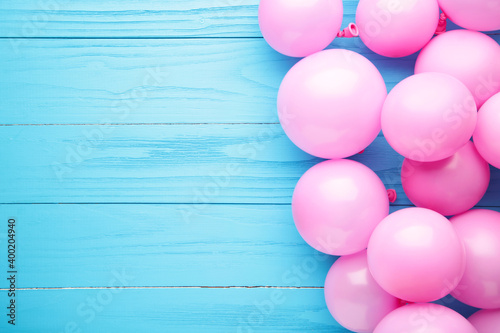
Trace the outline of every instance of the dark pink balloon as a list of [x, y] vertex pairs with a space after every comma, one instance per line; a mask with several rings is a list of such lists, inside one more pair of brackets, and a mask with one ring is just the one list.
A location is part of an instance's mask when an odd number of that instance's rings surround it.
[[490, 171], [488, 163], [478, 153], [473, 143], [470, 141], [456, 153], [450, 157], [440, 161], [423, 163], [405, 159], [402, 167], [401, 176], [403, 189], [412, 203], [419, 207], [431, 209], [445, 216], [460, 214], [472, 208], [479, 202], [486, 192], [490, 181]]

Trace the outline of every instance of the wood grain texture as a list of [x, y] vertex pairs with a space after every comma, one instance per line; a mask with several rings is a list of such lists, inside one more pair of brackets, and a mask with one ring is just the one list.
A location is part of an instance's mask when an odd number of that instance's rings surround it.
[[[0, 330], [25, 333], [38, 332], [76, 333], [99, 332], [212, 332], [216, 333], [225, 332], [245, 333], [256, 332], [322, 332], [335, 333], [348, 332], [335, 322], [327, 310], [322, 290], [229, 289], [181, 289], [97, 290], [52, 290], [18, 291], [18, 324], [15, 329], [8, 329], [5, 319], [0, 321]], [[0, 292], [0, 299], [5, 299], [5, 292]]]
[[[16, 219], [18, 288], [154, 287], [186, 287], [197, 286], [220, 287], [228, 286], [323, 287], [326, 274], [336, 257], [322, 254], [309, 247], [302, 239], [294, 226], [290, 205], [211, 205], [194, 207], [183, 205], [122, 204], [114, 205], [93, 204], [87, 205], [0, 205], [0, 220], [5, 221], [9, 218]], [[0, 272], [7, 272], [7, 260], [0, 260]], [[0, 288], [8, 288], [7, 279], [0, 279]], [[133, 276], [129, 279], [111, 279], [118, 276]], [[405, 207], [391, 207], [391, 213]], [[0, 238], [4, 241], [6, 234], [2, 231]], [[500, 208], [488, 207], [499, 212]]]
[[[181, 203], [190, 204], [237, 203], [288, 204], [297, 181], [304, 172], [320, 160], [301, 151], [290, 142], [278, 124], [212, 125], [49, 126], [0, 126], [0, 148], [9, 163], [2, 164], [0, 203]], [[391, 149], [383, 137], [379, 136], [364, 153], [352, 158], [374, 169], [387, 187], [396, 189], [399, 197], [395, 204], [404, 205], [410, 204], [401, 187], [400, 170], [403, 158]], [[500, 170], [492, 168], [492, 180], [488, 193], [480, 203], [481, 206], [497, 206], [500, 189]]]
[[[7, 37], [146, 37], [164, 38], [195, 37], [261, 37], [257, 17], [259, 0], [179, 0], [157, 1], [126, 0], [118, 1], [78, 0], [19, 0], [0, 2], [0, 35]], [[344, 26], [353, 21], [358, 0], [344, 0]]]
[[[263, 39], [150, 40], [32, 40], [17, 54], [10, 46], [11, 40], [0, 40], [0, 63], [4, 63], [0, 77], [0, 90], [4, 92], [0, 105], [1, 124], [96, 124], [104, 122], [113, 123], [248, 123], [277, 122], [276, 97], [282, 78], [297, 60], [283, 56], [272, 50]], [[415, 56], [396, 60], [376, 55], [359, 43], [359, 39], [342, 39], [334, 47], [348, 48], [366, 56], [380, 69], [389, 89], [401, 80], [413, 73]]]

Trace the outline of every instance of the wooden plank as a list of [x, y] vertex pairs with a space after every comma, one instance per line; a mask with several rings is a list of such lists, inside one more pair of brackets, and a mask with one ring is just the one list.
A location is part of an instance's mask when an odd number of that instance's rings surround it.
[[[327, 272], [335, 258], [318, 253], [306, 244], [295, 229], [289, 205], [209, 205], [205, 206], [169, 205], [0, 205], [0, 221], [5, 221], [5, 228], [0, 229], [0, 245], [6, 249], [7, 231], [6, 221], [10, 218], [16, 219], [18, 288], [46, 287], [55, 288], [64, 287], [179, 286], [322, 286]], [[133, 276], [126, 285], [117, 280], [110, 284], [110, 279], [120, 275]], [[0, 272], [7, 272], [7, 260], [0, 260]], [[0, 288], [8, 288], [8, 280], [1, 278]]]
[[[209, 205], [205, 206], [165, 205], [112, 205], [93, 204], [89, 205], [0, 205], [0, 222], [12, 218], [16, 220], [16, 259], [15, 268], [18, 272], [17, 288], [134, 287], [225, 286], [322, 287], [328, 270], [336, 257], [320, 254], [307, 245], [301, 238], [294, 226], [290, 205]], [[110, 278], [124, 275], [132, 277], [125, 285], [118, 280], [110, 284]], [[5, 248], [7, 226], [0, 231], [0, 245]], [[8, 272], [7, 260], [0, 260], [0, 272]], [[8, 288], [9, 284], [6, 279], [0, 279], [0, 288]], [[391, 213], [406, 206], [392, 206]]]
[[[156, 37], [160, 38], [171, 37], [261, 37], [258, 25], [257, 14], [259, 0], [185, 0], [151, 1], [130, 0], [114, 1], [80, 0], [75, 1], [63, 0], [19, 0], [0, 2], [0, 36], [11, 37], [146, 37]], [[345, 24], [353, 21], [358, 0], [344, 0]]]
[[[227, 288], [223, 289], [102, 289], [68, 290], [19, 290], [16, 295], [17, 313], [15, 332], [55, 332], [59, 333], [110, 332], [215, 332], [225, 332], [248, 333], [255, 332], [318, 332], [333, 333], [350, 332], [340, 326], [330, 315], [326, 306], [322, 289], [242, 289]], [[449, 298], [437, 301], [458, 311], [465, 316], [471, 315], [476, 310]], [[0, 330], [11, 329], [5, 316], [0, 323]], [[7, 300], [6, 291], [0, 291], [0, 299]]]
[[[96, 124], [104, 122], [113, 123], [250, 123], [277, 122], [276, 97], [282, 78], [297, 60], [283, 56], [274, 51], [261, 39], [154, 40], [32, 40], [17, 54], [10, 46], [11, 40], [0, 40], [0, 60], [2, 72], [0, 76], [0, 108], [1, 124]], [[335, 47], [349, 48], [366, 56], [381, 70], [389, 89], [402, 79], [412, 74], [415, 57], [394, 60], [374, 54], [356, 40], [342, 39]]]
[[[231, 203], [289, 204], [296, 181], [305, 171], [320, 160], [301, 151], [290, 142], [278, 124], [259, 124], [221, 125], [81, 126], [0, 126], [0, 148], [5, 159], [0, 169], [0, 203], [184, 203], [188, 204]], [[403, 158], [392, 149], [380, 135], [364, 153], [353, 158], [374, 169], [388, 188], [395, 188], [399, 196], [397, 204], [410, 204], [401, 187], [400, 170]], [[500, 170], [492, 168], [492, 180], [488, 193], [479, 205], [499, 206], [498, 196], [500, 191]]]
[[[55, 332], [59, 333], [94, 332], [227, 332], [247, 333], [252, 332], [304, 332], [305, 328], [309, 331], [335, 333], [348, 332], [337, 324], [326, 308], [322, 289], [312, 290], [240, 289], [175, 289], [91, 290], [54, 290], [18, 291], [17, 323], [15, 329], [9, 328], [5, 314], [0, 322], [0, 330], [24, 332]], [[0, 292], [0, 300], [7, 300], [6, 292]]]

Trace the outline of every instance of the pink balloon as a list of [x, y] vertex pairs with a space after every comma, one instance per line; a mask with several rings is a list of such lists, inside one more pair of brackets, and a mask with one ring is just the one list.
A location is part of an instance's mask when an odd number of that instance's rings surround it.
[[379, 322], [389, 313], [400, 306], [400, 300], [392, 296], [383, 290], [375, 281], [369, 272], [366, 254], [366, 250], [352, 255], [340, 257], [332, 266], [327, 276], [324, 289], [326, 301], [329, 311], [337, 322], [349, 330], [361, 333], [371, 333]]
[[468, 318], [469, 322], [477, 329], [478, 333], [496, 333], [500, 332], [500, 309], [495, 310], [481, 310], [477, 312]]
[[294, 57], [304, 57], [322, 50], [330, 44], [334, 39], [339, 31], [342, 22], [343, 12], [343, 5], [341, 0], [261, 0], [260, 2], [258, 15], [260, 28], [264, 38], [275, 50], [283, 54]]
[[449, 19], [458, 25], [466, 29], [484, 31], [491, 31], [500, 29], [500, 0], [439, 0], [439, 4], [444, 13], [445, 12]]
[[500, 91], [500, 45], [490, 37], [484, 34], [478, 32], [463, 30], [455, 30], [446, 32], [436, 37], [422, 50], [417, 59], [415, 69], [415, 74], [426, 72], [436, 72], [445, 73], [454, 76], [467, 86], [473, 95], [478, 108], [494, 94]]
[[477, 330], [462, 316], [458, 313], [448, 308], [441, 305], [429, 303], [422, 303], [418, 304], [412, 304], [401, 307], [393, 311], [382, 320], [376, 328], [373, 333], [477, 333]]
[[468, 90], [461, 82], [447, 74], [437, 73], [424, 73], [408, 77], [395, 86], [389, 94], [382, 109], [382, 130], [388, 142], [397, 152], [406, 157], [419, 162], [430, 162], [440, 160], [451, 156], [469, 141], [476, 125], [477, 117], [477, 110], [472, 96]]
[[500, 308], [500, 213], [494, 211], [482, 209], [478, 209], [469, 211], [451, 218], [452, 225], [463, 242], [465, 246], [466, 256], [466, 261], [465, 272], [457, 287], [451, 294], [463, 303], [479, 308], [490, 309]]
[[410, 302], [431, 302], [443, 297], [456, 287], [464, 272], [465, 264], [465, 255], [463, 246], [451, 224], [445, 217], [433, 211], [422, 208], [406, 208], [393, 213], [384, 219], [374, 230], [368, 245], [368, 261], [370, 270], [373, 276], [382, 288], [394, 296]]
[[495, 167], [500, 169], [500, 110], [500, 93], [498, 93], [490, 98], [481, 108], [478, 113], [478, 119], [476, 128], [474, 134], [473, 139], [478, 151], [486, 161]]
[[450, 157], [440, 161], [423, 163], [405, 159], [402, 166], [401, 176], [403, 188], [410, 201], [417, 206], [430, 209], [447, 216], [463, 213], [476, 205], [486, 193], [490, 179], [490, 170], [488, 164], [479, 154], [470, 140], [467, 144]]
[[347, 157], [358, 153], [369, 145], [380, 132], [380, 112], [387, 93], [384, 81], [376, 67], [364, 57], [352, 51], [340, 49], [333, 49], [316, 53], [298, 62], [286, 75], [280, 87], [278, 95], [278, 112], [281, 125], [290, 139], [300, 148], [308, 153], [319, 157], [331, 159]]
[[402, 57], [407, 56], [416, 52], [425, 46], [432, 38], [436, 30], [439, 19], [439, 8], [437, 0], [401, 0], [397, 1], [385, 0], [360, 0], [357, 8], [356, 17], [356, 22], [358, 26], [360, 38], [368, 48], [381, 55], [389, 57]]
[[306, 242], [318, 251], [333, 255], [344, 255], [356, 253], [366, 248], [371, 233], [375, 227], [389, 213], [389, 204], [387, 192], [382, 182], [372, 170], [360, 163], [349, 160], [333, 160], [321, 162], [310, 169], [300, 178], [293, 194], [292, 203], [293, 216], [297, 229]]

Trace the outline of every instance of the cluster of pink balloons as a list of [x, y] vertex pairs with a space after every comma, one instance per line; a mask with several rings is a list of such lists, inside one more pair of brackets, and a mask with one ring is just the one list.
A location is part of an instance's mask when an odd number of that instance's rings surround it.
[[[298, 181], [292, 197], [292, 213], [297, 230], [307, 243], [318, 251], [341, 257], [332, 266], [325, 280], [325, 299], [331, 314], [344, 327], [355, 332], [396, 333], [434, 332], [439, 333], [483, 333], [500, 332], [500, 213], [485, 209], [472, 209], [486, 193], [490, 180], [490, 164], [500, 169], [500, 45], [490, 37], [476, 30], [487, 31], [500, 29], [500, 0], [360, 0], [356, 14], [356, 25], [350, 24], [348, 30], [340, 31], [343, 11], [342, 0], [260, 0], [259, 22], [264, 39], [277, 51], [292, 57], [306, 57], [294, 65], [283, 79], [278, 94], [277, 105], [280, 122], [290, 140], [307, 153], [327, 160], [312, 167]], [[389, 200], [385, 186], [377, 174], [362, 164], [345, 158], [360, 152], [373, 142], [381, 130], [391, 147], [405, 158], [401, 171], [402, 188], [415, 207], [405, 208], [389, 214]], [[387, 57], [403, 57], [421, 50], [415, 65], [415, 74], [401, 81], [388, 93], [383, 79], [377, 68], [364, 56], [346, 49], [323, 50], [337, 37], [358, 34], [363, 43], [374, 52]], [[468, 320], [449, 308], [431, 303], [449, 294], [467, 305], [483, 309]], [[444, 31], [447, 17], [467, 30]]]

